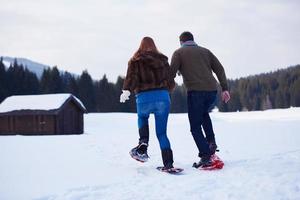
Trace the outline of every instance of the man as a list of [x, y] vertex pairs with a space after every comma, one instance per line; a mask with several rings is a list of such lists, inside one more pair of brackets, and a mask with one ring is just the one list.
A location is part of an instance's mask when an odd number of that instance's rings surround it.
[[[188, 114], [191, 132], [199, 152], [200, 161], [197, 166], [207, 167], [211, 165], [211, 155], [214, 154], [217, 147], [209, 114], [209, 109], [216, 100], [217, 90], [217, 82], [214, 77], [212, 72], [215, 73], [220, 83], [222, 89], [221, 98], [226, 104], [230, 98], [227, 81], [224, 69], [221, 64], [211, 51], [196, 44], [193, 37], [192, 33], [188, 32], [184, 32], [179, 36], [181, 48], [177, 49], [172, 56], [171, 63], [172, 76], [175, 77], [178, 70], [183, 77], [184, 86], [185, 85], [188, 92], [187, 96], [188, 104]], [[206, 138], [203, 136], [202, 127], [206, 130]]]

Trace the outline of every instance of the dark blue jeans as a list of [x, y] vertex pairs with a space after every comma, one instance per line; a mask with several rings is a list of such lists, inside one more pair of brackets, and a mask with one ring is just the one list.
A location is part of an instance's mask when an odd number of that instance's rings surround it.
[[211, 119], [209, 115], [209, 113], [216, 105], [217, 103], [217, 96], [216, 96], [213, 103], [211, 105], [208, 110], [209, 112], [205, 113], [203, 120], [203, 122], [202, 126], [205, 133], [206, 138], [208, 143], [216, 143], [215, 139], [215, 135], [213, 129]]
[[210, 154], [210, 152], [208, 144], [206, 139], [203, 134], [202, 130], [203, 122], [208, 132], [207, 135], [211, 135], [212, 133], [214, 136], [211, 121], [209, 115], [209, 109], [211, 106], [215, 101], [217, 92], [215, 91], [188, 91], [188, 114], [190, 125], [190, 130], [191, 132], [197, 147], [199, 151], [199, 155], [200, 157], [205, 156]]

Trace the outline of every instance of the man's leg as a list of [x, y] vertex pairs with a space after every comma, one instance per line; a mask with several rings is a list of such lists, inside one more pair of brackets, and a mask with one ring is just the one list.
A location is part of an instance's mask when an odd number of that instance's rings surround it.
[[217, 97], [216, 99], [217, 92], [216, 91], [212, 91], [210, 92], [206, 92], [206, 98], [205, 107], [208, 107], [207, 112], [204, 113], [203, 118], [203, 122], [202, 126], [205, 133], [207, 142], [208, 142], [209, 148], [212, 154], [213, 154], [216, 152], [217, 148], [214, 131], [213, 132], [213, 127], [212, 122], [210, 117], [209, 112], [215, 106]]
[[206, 102], [205, 96], [205, 92], [195, 91], [189, 91], [188, 94], [188, 114], [190, 125], [190, 129], [195, 142], [199, 151], [199, 156], [201, 157], [206, 156], [210, 156], [210, 152], [208, 144], [203, 134], [201, 126], [203, 122], [203, 116], [206, 110], [205, 109], [205, 100]]
[[204, 113], [203, 117], [203, 121], [202, 126], [205, 133], [206, 137], [208, 143], [214, 142], [215, 144], [215, 136], [212, 125], [211, 119], [208, 112]]
[[207, 112], [204, 113], [203, 117], [203, 121], [202, 126], [205, 133], [206, 137], [208, 143], [215, 143], [215, 135], [213, 129], [213, 127], [211, 119], [209, 115], [209, 113], [213, 108], [216, 104], [217, 99], [216, 96], [216, 92], [208, 92], [207, 95], [207, 99], [206, 106], [208, 106], [208, 108]]

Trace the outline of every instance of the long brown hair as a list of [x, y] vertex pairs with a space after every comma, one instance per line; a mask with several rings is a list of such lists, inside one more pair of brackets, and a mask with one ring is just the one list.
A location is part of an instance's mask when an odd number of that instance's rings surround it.
[[149, 51], [157, 53], [160, 53], [157, 48], [155, 44], [153, 39], [150, 37], [144, 37], [142, 40], [138, 50], [134, 53], [133, 58], [135, 58], [142, 52]]

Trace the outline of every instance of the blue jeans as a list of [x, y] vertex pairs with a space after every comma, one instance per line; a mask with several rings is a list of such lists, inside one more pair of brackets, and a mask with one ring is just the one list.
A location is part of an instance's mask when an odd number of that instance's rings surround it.
[[[140, 130], [146, 127], [148, 128], [148, 123], [149, 115], [153, 112], [155, 119], [155, 123], [156, 135], [159, 141], [160, 146], [161, 150], [170, 149], [170, 144], [169, 140], [167, 136], [167, 127], [168, 117], [170, 109], [170, 99], [169, 94], [167, 90], [154, 90], [156, 91], [151, 91], [139, 93], [136, 97], [137, 97], [137, 104], [138, 124], [139, 130]], [[145, 141], [149, 140], [149, 135], [143, 138]]]
[[213, 134], [212, 126], [211, 121], [209, 115], [209, 110], [210, 106], [214, 103], [216, 96], [217, 92], [215, 91], [188, 91], [188, 114], [190, 125], [190, 130], [191, 132], [197, 147], [199, 151], [199, 155], [200, 157], [208, 155], [210, 155], [210, 150], [206, 139], [203, 134], [202, 129], [203, 123], [207, 130], [212, 132], [210, 133], [205, 133], [208, 134]]

